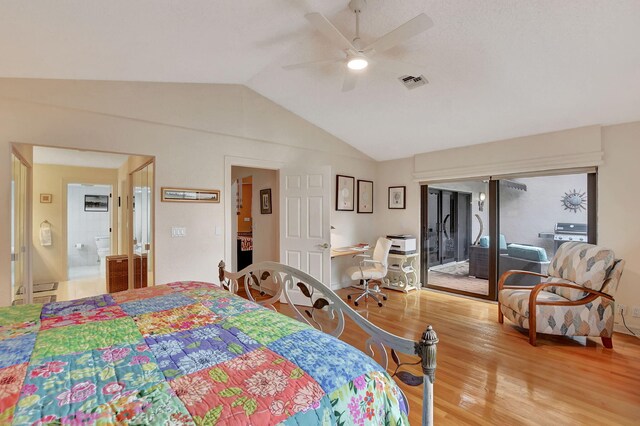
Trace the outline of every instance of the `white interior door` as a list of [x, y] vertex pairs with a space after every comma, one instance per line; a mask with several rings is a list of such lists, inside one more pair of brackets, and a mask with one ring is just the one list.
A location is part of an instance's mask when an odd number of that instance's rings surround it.
[[[331, 166], [320, 166], [320, 167], [300, 169], [280, 169], [280, 262], [306, 272], [328, 286], [331, 278], [330, 240]], [[295, 304], [310, 306], [311, 301], [302, 295], [296, 287], [290, 294], [291, 299]]]

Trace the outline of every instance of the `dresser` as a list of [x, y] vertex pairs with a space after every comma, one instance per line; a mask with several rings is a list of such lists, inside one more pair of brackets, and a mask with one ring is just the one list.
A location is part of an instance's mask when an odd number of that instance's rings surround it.
[[[113, 255], [106, 257], [106, 273], [107, 289], [109, 293], [113, 293], [128, 290], [128, 275], [129, 267], [128, 265], [129, 259], [128, 255]], [[134, 283], [134, 288], [147, 287], [147, 254], [139, 255], [134, 256], [134, 272], [135, 276]]]

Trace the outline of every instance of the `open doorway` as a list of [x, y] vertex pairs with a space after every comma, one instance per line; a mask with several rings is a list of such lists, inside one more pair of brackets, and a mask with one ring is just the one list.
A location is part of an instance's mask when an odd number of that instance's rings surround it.
[[[153, 163], [153, 157], [16, 144], [29, 160], [30, 169], [25, 181], [16, 162], [16, 179], [13, 185], [21, 191], [15, 191], [15, 212], [12, 230], [15, 259], [12, 263], [13, 303], [32, 300], [39, 303], [56, 302], [101, 295], [114, 289], [108, 286], [110, 280], [124, 280], [124, 291], [128, 288], [128, 272], [126, 268], [109, 275], [109, 258], [127, 264], [131, 251], [132, 229], [131, 199], [132, 173], [144, 165]], [[149, 259], [145, 266], [152, 269], [147, 275], [153, 277], [152, 239], [145, 238], [145, 258]], [[146, 232], [152, 236], [153, 212], [152, 208], [147, 210], [151, 218], [145, 222], [150, 227]], [[145, 184], [153, 192], [153, 173], [147, 173]], [[21, 201], [22, 194], [26, 194], [26, 202]], [[152, 203], [152, 195], [146, 200]]]
[[232, 190], [235, 200], [234, 218], [232, 218], [232, 264], [233, 270], [240, 270], [253, 263], [264, 261], [279, 261], [279, 254], [278, 241], [279, 237], [278, 180], [278, 170], [233, 166], [231, 170], [232, 184]]
[[106, 257], [112, 254], [112, 200], [113, 192], [112, 185], [103, 184], [83, 183], [68, 183], [66, 196], [67, 202], [66, 210], [67, 222], [67, 285], [77, 287], [78, 291], [90, 296], [104, 293], [106, 288]]

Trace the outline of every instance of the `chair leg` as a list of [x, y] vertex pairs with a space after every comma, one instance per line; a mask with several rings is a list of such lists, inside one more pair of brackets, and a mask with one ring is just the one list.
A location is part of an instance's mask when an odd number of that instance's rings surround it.
[[498, 303], [498, 322], [501, 324], [505, 323], [504, 322], [504, 316], [501, 310], [501, 305], [502, 304]]
[[601, 337], [602, 343], [604, 347], [608, 349], [612, 349], [613, 347], [612, 338], [610, 337]]
[[532, 346], [536, 346], [536, 339], [537, 335], [536, 330], [535, 328], [531, 328], [531, 324], [530, 323], [529, 336], [529, 342]]
[[363, 293], [354, 301], [354, 303], [358, 303], [361, 299], [367, 296], [367, 292]]

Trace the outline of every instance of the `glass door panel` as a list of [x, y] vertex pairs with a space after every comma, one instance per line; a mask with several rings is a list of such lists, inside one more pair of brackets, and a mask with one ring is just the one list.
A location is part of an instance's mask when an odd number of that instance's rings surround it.
[[[550, 262], [559, 246], [568, 241], [588, 242], [588, 224], [589, 203], [587, 197], [588, 175], [584, 173], [549, 176], [526, 177], [500, 181], [499, 190], [499, 210], [500, 236], [502, 244], [498, 260], [498, 271], [499, 275], [509, 270], [523, 270], [546, 274]], [[534, 285], [540, 282], [539, 277], [522, 275], [516, 275], [509, 278], [506, 285]]]
[[21, 300], [19, 303], [23, 303], [30, 300], [30, 294], [27, 294], [27, 264], [26, 260], [27, 252], [27, 235], [26, 231], [27, 221], [27, 204], [28, 172], [27, 167], [16, 155], [12, 154], [12, 178], [11, 182], [12, 194], [11, 201], [12, 205], [11, 212], [11, 299], [12, 303]]
[[426, 248], [428, 252], [428, 265], [435, 265], [440, 264], [440, 202], [439, 191], [429, 189], [428, 200], [428, 222], [426, 230]]
[[489, 222], [488, 208], [484, 207], [488, 199], [489, 185], [482, 179], [429, 185], [426, 209], [426, 226], [423, 226], [425, 243], [422, 248], [429, 254], [425, 257], [427, 264], [422, 266], [422, 270], [427, 272], [427, 278], [423, 277], [427, 287], [485, 298], [489, 297], [488, 267], [489, 263], [488, 229], [485, 225]]
[[456, 201], [453, 193], [449, 191], [442, 191], [441, 200], [442, 198], [441, 207], [441, 230], [442, 228], [441, 237], [441, 263], [444, 264], [456, 261], [455, 260], [456, 238], [457, 229], [456, 228]]
[[132, 250], [132, 256], [133, 268], [131, 269], [133, 276], [133, 288], [145, 287], [153, 284], [153, 264], [152, 260], [153, 248], [152, 204], [153, 186], [153, 162], [143, 168], [131, 174], [132, 184], [132, 221], [133, 225]]

